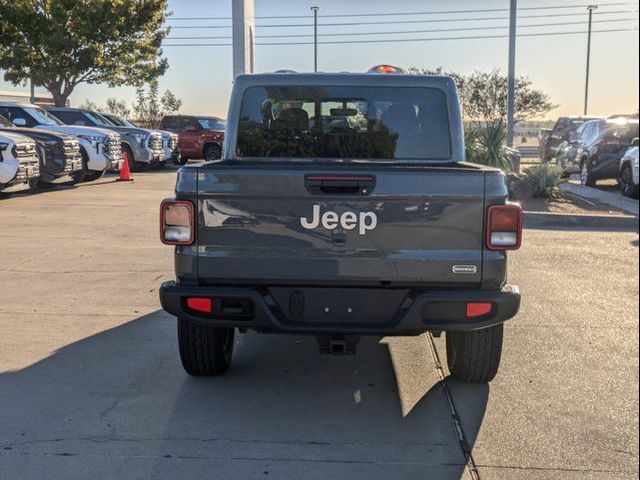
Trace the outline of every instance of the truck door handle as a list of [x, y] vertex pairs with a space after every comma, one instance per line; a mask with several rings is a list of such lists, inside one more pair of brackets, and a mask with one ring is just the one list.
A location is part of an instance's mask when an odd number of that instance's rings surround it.
[[308, 192], [314, 195], [365, 195], [370, 194], [375, 187], [376, 183], [376, 177], [372, 175], [352, 176], [354, 175], [333, 175], [311, 174], [305, 176], [305, 186]]

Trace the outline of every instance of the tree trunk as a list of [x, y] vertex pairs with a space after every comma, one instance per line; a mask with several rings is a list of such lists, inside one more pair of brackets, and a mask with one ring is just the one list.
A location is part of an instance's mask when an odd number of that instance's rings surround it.
[[53, 88], [49, 88], [49, 90], [52, 95], [54, 103], [56, 107], [66, 107], [67, 101], [67, 100], [70, 94], [65, 95], [61, 90], [63, 89], [59, 88], [60, 89]]

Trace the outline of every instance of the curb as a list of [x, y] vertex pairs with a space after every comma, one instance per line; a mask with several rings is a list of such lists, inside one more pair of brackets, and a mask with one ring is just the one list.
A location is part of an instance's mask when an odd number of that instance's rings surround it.
[[567, 182], [560, 186], [560, 191], [567, 195], [571, 195], [584, 201], [601, 203], [625, 212], [630, 215], [639, 216], [639, 206], [637, 201], [626, 198], [621, 195], [603, 191], [595, 188], [582, 186]]
[[629, 230], [639, 231], [639, 221], [638, 217], [630, 215], [608, 215], [586, 214], [568, 214], [548, 212], [534, 212], [524, 211], [524, 228], [552, 228], [565, 227], [588, 228], [603, 228]]

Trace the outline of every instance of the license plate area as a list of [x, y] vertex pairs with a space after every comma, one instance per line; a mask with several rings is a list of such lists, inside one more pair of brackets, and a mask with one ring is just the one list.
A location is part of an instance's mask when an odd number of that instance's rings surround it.
[[361, 326], [393, 323], [405, 299], [409, 293], [409, 289], [376, 289], [297, 287], [270, 287], [269, 291], [282, 317], [289, 324], [302, 324], [310, 326], [316, 325], [324, 327], [332, 325], [339, 326], [357, 325]]

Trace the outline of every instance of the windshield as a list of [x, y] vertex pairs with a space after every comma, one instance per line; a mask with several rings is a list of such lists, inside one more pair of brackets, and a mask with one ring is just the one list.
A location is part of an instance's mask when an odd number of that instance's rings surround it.
[[451, 158], [451, 150], [448, 113], [445, 95], [441, 90], [429, 88], [385, 87], [274, 86], [248, 88], [244, 95], [239, 123], [236, 154], [240, 157], [375, 159], [447, 160]]
[[113, 123], [112, 123], [108, 120], [102, 116], [94, 112], [91, 112], [85, 111], [84, 114], [85, 115], [94, 123], [100, 126], [113, 126]]
[[204, 118], [202, 117], [197, 119], [198, 122], [204, 130], [224, 131], [226, 127], [226, 122], [222, 120], [214, 118]]
[[117, 126], [121, 126], [131, 128], [139, 128], [135, 124], [121, 117], [117, 117], [112, 115], [102, 115], [108, 118], [113, 124]]
[[65, 125], [55, 117], [49, 113], [42, 109], [34, 107], [26, 107], [22, 109], [35, 120], [39, 125], [56, 126]]
[[13, 124], [4, 117], [2, 116], [0, 116], [0, 127], [5, 127], [9, 128], [13, 127]]

